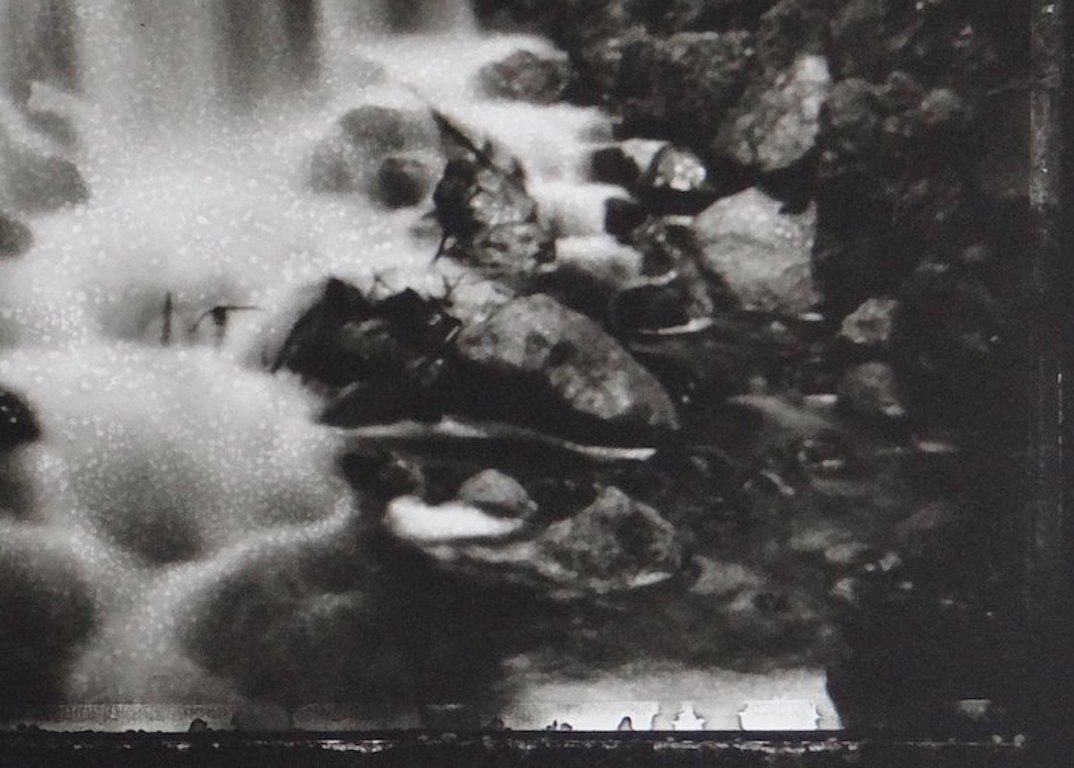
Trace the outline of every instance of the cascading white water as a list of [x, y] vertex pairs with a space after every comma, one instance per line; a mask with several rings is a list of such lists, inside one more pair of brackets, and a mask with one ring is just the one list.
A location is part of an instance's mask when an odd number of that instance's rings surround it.
[[[35, 231], [33, 250], [0, 266], [0, 383], [21, 392], [39, 415], [44, 434], [39, 444], [20, 451], [12, 468], [30, 504], [4, 523], [24, 538], [51, 542], [49, 552], [73, 562], [88, 584], [98, 620], [68, 674], [67, 694], [73, 701], [204, 700], [230, 696], [228, 684], [197, 672], [173, 638], [176, 619], [218, 575], [301, 548], [352, 517], [348, 491], [335, 472], [335, 439], [311, 422], [318, 402], [285, 374], [269, 375], [260, 362], [327, 274], [365, 281], [373, 271], [392, 270], [400, 282], [440, 284], [428, 268], [434, 245], [409, 234], [424, 210], [386, 211], [361, 195], [315, 195], [306, 183], [309, 152], [346, 110], [366, 102], [424, 110], [416, 91], [453, 114], [495, 135], [523, 157], [538, 181], [580, 178], [583, 135], [605, 119], [593, 110], [491, 104], [478, 100], [473, 78], [481, 65], [537, 40], [478, 35], [464, 0], [326, 0], [308, 4], [287, 0], [105, 0], [67, 4], [46, 0], [2, 0], [1, 27], [11, 42], [0, 81], [22, 84], [8, 90], [6, 134], [36, 152], [68, 152], [88, 181], [90, 200], [51, 213], [23, 216]], [[43, 23], [55, 23], [58, 5], [76, 32], [77, 90], [33, 64]], [[79, 147], [62, 151], [26, 124], [27, 111], [44, 106], [63, 113], [78, 127]], [[256, 305], [261, 310], [234, 318], [224, 346], [216, 346], [210, 324], [191, 330], [204, 310], [223, 303]], [[175, 340], [161, 348], [162, 306], [168, 293], [173, 300]], [[0, 550], [1, 571], [23, 550]], [[303, 5], [302, 19], [287, 17]]]
[[[483, 100], [475, 85], [477, 69], [518, 49], [548, 50], [543, 40], [478, 33], [465, 0], [0, 0], [0, 149], [66, 155], [76, 162], [92, 191], [88, 202], [47, 213], [16, 212], [32, 226], [35, 244], [27, 254], [0, 263], [0, 383], [21, 393], [40, 416], [44, 436], [7, 466], [23, 489], [21, 508], [1, 511], [0, 580], [32, 554], [74, 568], [86, 582], [97, 619], [72, 662], [65, 685], [69, 701], [217, 701], [238, 695], [230, 681], [214, 679], [185, 656], [175, 635], [179, 617], [198, 610], [198, 597], [214, 579], [242, 569], [263, 569], [338, 533], [356, 513], [335, 468], [336, 441], [311, 421], [319, 401], [285, 374], [270, 375], [262, 364], [327, 274], [367, 284], [372, 272], [392, 272], [397, 283], [440, 285], [429, 264], [436, 243], [411, 235], [423, 209], [384, 210], [360, 194], [315, 194], [307, 183], [309, 153], [346, 110], [365, 103], [423, 110], [429, 102], [500, 141], [527, 166], [531, 190], [577, 248], [601, 241], [603, 201], [614, 190], [584, 181], [584, 159], [595, 137], [608, 134], [608, 119], [595, 110]], [[36, 109], [59, 113], [74, 124], [80, 142], [66, 149], [36, 130], [27, 117]], [[255, 305], [259, 310], [234, 316], [221, 346], [199, 316], [218, 304]], [[176, 330], [171, 345], [161, 347], [163, 303], [170, 294]]]

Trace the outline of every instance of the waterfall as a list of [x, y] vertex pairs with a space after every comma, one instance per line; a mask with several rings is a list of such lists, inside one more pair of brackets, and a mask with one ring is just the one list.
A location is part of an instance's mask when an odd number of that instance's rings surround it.
[[218, 110], [245, 106], [289, 89], [316, 89], [324, 60], [339, 60], [339, 46], [352, 44], [356, 38], [391, 33], [472, 28], [473, 21], [467, 0], [0, 0], [0, 94], [17, 103], [26, 103], [35, 82], [82, 94], [110, 123], [144, 128], [178, 121], [207, 120]]

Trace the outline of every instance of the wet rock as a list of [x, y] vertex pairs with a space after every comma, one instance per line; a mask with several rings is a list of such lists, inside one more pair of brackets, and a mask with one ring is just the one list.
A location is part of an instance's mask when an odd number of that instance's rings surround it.
[[[349, 483], [358, 490], [369, 495], [377, 503], [386, 504], [392, 499], [402, 496], [423, 498], [427, 490], [427, 479], [425, 471], [419, 462], [408, 457], [391, 452], [372, 451], [368, 452], [352, 451], [341, 460], [341, 467]], [[348, 420], [325, 418], [325, 423], [346, 424]]]
[[1017, 24], [1017, 17], [1011, 18], [1012, 11], [987, 2], [957, 7], [951, 3], [932, 3], [921, 6], [916, 12], [906, 13], [899, 5], [881, 0], [852, 0], [838, 9], [831, 22], [832, 50], [836, 52], [838, 69], [846, 76], [880, 80], [892, 69], [904, 69], [920, 79], [951, 82], [967, 88], [984, 88], [995, 84], [1001, 70], [992, 39], [985, 32], [985, 27], [1007, 15], [1009, 24]]
[[555, 260], [557, 251], [548, 229], [541, 222], [524, 222], [498, 225], [484, 229], [474, 236], [465, 247], [457, 246], [451, 251], [462, 260], [480, 270], [483, 274], [503, 280], [510, 286], [521, 287], [528, 283], [536, 269]]
[[453, 147], [442, 177], [433, 194], [437, 220], [441, 224], [445, 244], [450, 241], [449, 255], [498, 278], [507, 278], [513, 273], [524, 282], [530, 272], [538, 266], [555, 259], [555, 237], [547, 223], [539, 217], [537, 204], [526, 189], [523, 170], [515, 158], [496, 158], [494, 148], [488, 145], [480, 147], [457, 126], [442, 115], [436, 114], [445, 143]]
[[332, 278], [327, 283], [321, 296], [294, 325], [278, 355], [272, 370], [285, 366], [302, 375], [336, 387], [354, 384], [360, 385], [352, 398], [358, 402], [379, 403], [385, 408], [400, 407], [399, 398], [417, 397], [435, 379], [439, 369], [436, 364], [446, 353], [448, 341], [459, 325], [435, 300], [426, 298], [409, 289], [375, 300], [347, 282]]
[[594, 35], [585, 41], [569, 49], [578, 79], [575, 87], [572, 91], [572, 100], [585, 104], [612, 106], [617, 104], [623, 78], [624, 63], [629, 49], [636, 45], [644, 44], [648, 37], [643, 25], [634, 24], [607, 35]]
[[812, 249], [816, 226], [816, 213], [812, 206], [803, 213], [783, 213], [780, 202], [755, 189], [751, 189], [718, 201], [697, 217], [694, 227], [703, 249], [704, 267], [724, 282], [744, 309], [794, 316], [808, 311], [821, 300], [812, 276]]
[[801, 56], [825, 54], [830, 44], [830, 25], [834, 2], [830, 0], [779, 0], [763, 13], [758, 24], [756, 38], [757, 57], [762, 68], [769, 77], [789, 67]]
[[602, 147], [592, 152], [589, 162], [589, 175], [592, 180], [602, 183], [615, 184], [629, 188], [635, 183], [645, 169], [650, 166], [654, 157], [666, 144], [658, 140], [629, 139], [612, 146]]
[[340, 118], [339, 123], [343, 138], [354, 147], [373, 156], [381, 156], [406, 149], [428, 148], [434, 145], [436, 135], [431, 122], [417, 113], [375, 105], [365, 105], [348, 111]]
[[648, 38], [628, 46], [623, 52], [619, 84], [625, 130], [638, 134], [666, 136], [687, 146], [706, 149], [728, 110], [743, 92], [751, 57], [749, 34], [734, 32], [729, 33], [679, 33], [666, 38]]
[[7, 167], [2, 171], [7, 179], [7, 189], [16, 208], [32, 212], [49, 212], [71, 205], [75, 205], [85, 202], [90, 196], [89, 188], [75, 164], [69, 160], [58, 156], [45, 156], [27, 152], [17, 152], [7, 159]]
[[28, 251], [33, 242], [32, 231], [24, 224], [0, 211], [0, 258], [9, 258], [19, 256]]
[[78, 134], [70, 119], [59, 113], [47, 110], [31, 110], [26, 113], [26, 120], [35, 130], [53, 140], [56, 144], [65, 149], [72, 149], [78, 145]]
[[86, 579], [83, 565], [74, 552], [66, 551], [45, 537], [7, 528], [0, 544], [0, 621], [4, 629], [0, 636], [0, 676], [6, 683], [0, 690], [0, 704], [25, 706], [27, 702], [53, 702], [62, 700], [71, 664], [77, 656], [78, 649], [95, 627], [97, 620], [91, 588]]
[[644, 206], [655, 215], [694, 215], [709, 206], [721, 191], [711, 177], [703, 162], [691, 152], [670, 145], [664, 147], [655, 155], [647, 169], [638, 180], [635, 189]]
[[552, 104], [561, 101], [570, 83], [572, 72], [571, 66], [566, 57], [552, 57], [540, 56], [529, 51], [520, 50], [499, 61], [488, 64], [481, 68], [478, 75], [482, 90], [488, 96], [540, 104]]
[[842, 396], [852, 413], [869, 422], [879, 423], [906, 418], [907, 412], [899, 394], [895, 373], [888, 364], [873, 362], [856, 366], [845, 374], [842, 386]]
[[906, 73], [894, 72], [880, 86], [852, 78], [833, 86], [821, 118], [817, 174], [818, 232], [816, 259], [818, 274], [846, 312], [871, 294], [890, 293], [926, 258], [943, 258], [964, 246], [969, 231], [977, 237], [1002, 232], [1007, 223], [990, 214], [974, 190], [969, 172], [978, 141], [969, 139], [970, 111], [954, 93], [940, 89], [928, 90]]
[[713, 154], [727, 158], [743, 166], [754, 167], [765, 174], [790, 168], [800, 161], [813, 149], [819, 129], [820, 111], [831, 85], [827, 62], [822, 56], [806, 55], [794, 62], [789, 69], [779, 72], [771, 82], [762, 82], [749, 90], [741, 103], [724, 123], [714, 143]]
[[632, 232], [638, 227], [643, 224], [647, 216], [645, 208], [640, 204], [631, 199], [616, 197], [608, 199], [605, 203], [604, 231], [622, 242], [627, 242]]
[[498, 310], [485, 322], [462, 331], [455, 345], [461, 360], [473, 370], [473, 385], [487, 408], [506, 412], [525, 422], [536, 422], [540, 427], [584, 434], [593, 439], [599, 433], [612, 433], [625, 439], [678, 428], [678, 418], [669, 397], [657, 380], [592, 320], [561, 305], [546, 295], [536, 295], [513, 300]]
[[689, 563], [688, 550], [681, 536], [672, 525], [651, 507], [635, 500], [615, 487], [606, 487], [590, 506], [569, 519], [553, 524], [538, 539], [538, 547], [553, 560], [586, 581], [589, 589], [598, 594], [640, 588], [660, 583], [681, 573]]
[[734, 29], [754, 29], [762, 15], [776, 0], [663, 0], [649, 3], [646, 18], [653, 32], [668, 33], [687, 31], [723, 30]]
[[11, 391], [0, 387], [0, 452], [6, 452], [14, 449], [22, 445], [34, 442], [41, 436], [42, 432], [38, 420], [30, 406], [22, 397]]
[[642, 255], [635, 250], [620, 244], [605, 235], [561, 239], [558, 244], [556, 262], [549, 268], [534, 277], [533, 288], [552, 296], [569, 308], [579, 311], [602, 323], [608, 321], [608, 312], [613, 296], [642, 276]]
[[436, 171], [432, 166], [420, 159], [402, 156], [390, 156], [382, 162], [377, 173], [372, 191], [374, 198], [391, 209], [418, 205], [428, 197], [436, 180]]
[[449, 162], [434, 194], [438, 215], [451, 235], [467, 238], [482, 229], [505, 224], [531, 223], [537, 221], [537, 204], [527, 192], [521, 179], [480, 159], [458, 159]]
[[472, 476], [463, 483], [456, 495], [459, 501], [479, 508], [501, 517], [524, 519], [531, 517], [537, 510], [537, 506], [523, 486], [515, 479], [494, 469], [489, 469]]
[[891, 340], [894, 324], [894, 318], [898, 308], [898, 302], [890, 297], [869, 298], [842, 322], [839, 337], [857, 349], [876, 351], [888, 348]]

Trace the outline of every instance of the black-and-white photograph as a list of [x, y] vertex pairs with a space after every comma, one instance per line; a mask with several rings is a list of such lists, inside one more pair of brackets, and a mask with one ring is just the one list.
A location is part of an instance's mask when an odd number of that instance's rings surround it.
[[1066, 588], [1058, 465], [1060, 326], [1049, 297], [1059, 284], [1062, 4], [1000, 0], [0, 0], [0, 723], [6, 731], [360, 731], [364, 730], [988, 732], [1005, 745], [1031, 729], [1043, 635]]

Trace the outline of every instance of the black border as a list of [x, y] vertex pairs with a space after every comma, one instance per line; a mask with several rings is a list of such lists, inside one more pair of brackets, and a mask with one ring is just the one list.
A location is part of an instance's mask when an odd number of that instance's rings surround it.
[[1065, 521], [1074, 517], [1074, 429], [1074, 420], [1063, 418], [1064, 402], [1074, 404], [1074, 216], [1064, 216], [1067, 200], [1074, 200], [1074, 110], [1074, 96], [1064, 86], [1074, 60], [1074, 19], [1069, 18], [1074, 0], [1010, 0], [1030, 4], [1032, 75], [1030, 84], [1030, 229], [1022, 287], [1027, 317], [1029, 419], [1023, 514], [1018, 524], [1024, 532], [1023, 599], [1035, 646], [1031, 735], [964, 732], [933, 738], [831, 731], [789, 732], [705, 732], [399, 731], [266, 733], [218, 731], [185, 734], [45, 731], [32, 727], [0, 732], [0, 768], [31, 766], [325, 766], [563, 766], [587, 765], [646, 766], [848, 766], [1057, 766], [1074, 764], [1074, 728], [1068, 727], [1074, 704], [1074, 617], [1074, 600], [1074, 544]]

